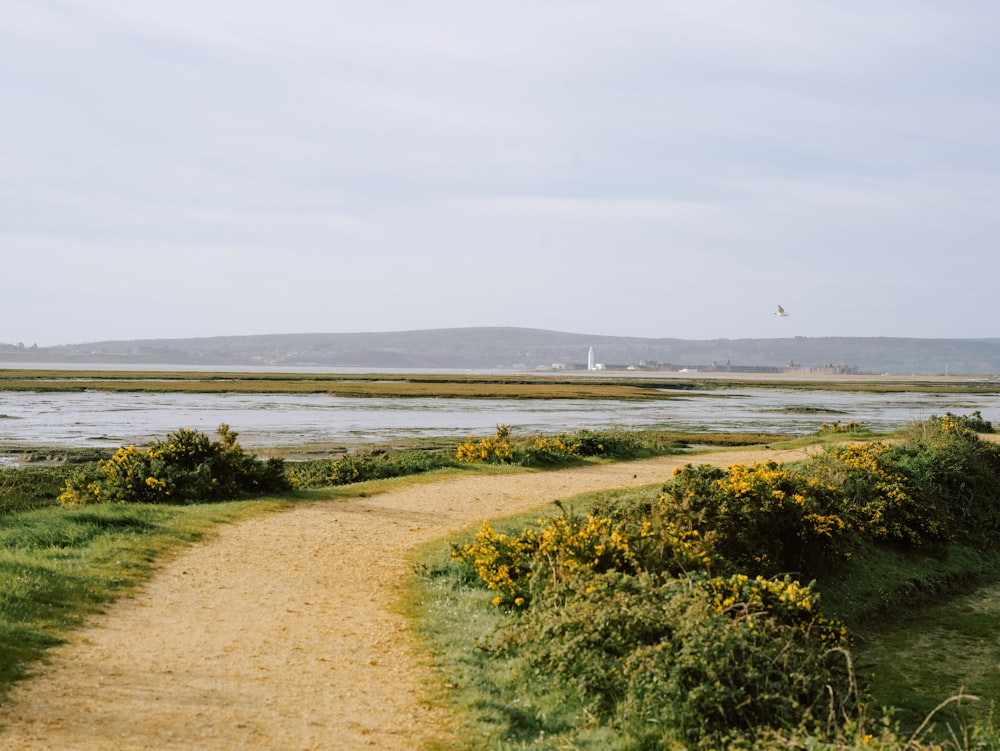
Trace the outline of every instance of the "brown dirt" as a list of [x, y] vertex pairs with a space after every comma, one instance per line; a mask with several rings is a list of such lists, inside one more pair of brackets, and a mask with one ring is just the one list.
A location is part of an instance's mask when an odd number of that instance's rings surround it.
[[1, 717], [0, 749], [97, 751], [224, 749], [313, 750], [418, 749], [449, 741], [450, 711], [424, 700], [433, 672], [398, 607], [400, 586], [411, 572], [407, 556], [416, 546], [495, 517], [523, 511], [589, 490], [651, 484], [668, 479], [674, 466], [690, 463], [800, 459], [804, 452], [728, 451], [540, 473], [459, 478], [408, 486], [368, 498], [313, 503], [223, 527], [219, 535], [172, 558], [135, 597], [120, 601], [51, 656], [35, 677], [17, 685]]

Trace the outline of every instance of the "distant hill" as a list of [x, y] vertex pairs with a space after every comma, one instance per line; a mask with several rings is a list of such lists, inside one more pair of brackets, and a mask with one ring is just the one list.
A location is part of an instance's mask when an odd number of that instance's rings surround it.
[[1000, 375], [1000, 339], [939, 339], [864, 337], [686, 340], [591, 335], [525, 328], [481, 327], [390, 332], [293, 334], [93, 342], [45, 347], [0, 344], [0, 363], [128, 364], [210, 366], [301, 366], [422, 369], [538, 369], [556, 366], [577, 369], [586, 368], [589, 348], [594, 347], [595, 361], [612, 370], [627, 367], [666, 370], [801, 371], [909, 374]]

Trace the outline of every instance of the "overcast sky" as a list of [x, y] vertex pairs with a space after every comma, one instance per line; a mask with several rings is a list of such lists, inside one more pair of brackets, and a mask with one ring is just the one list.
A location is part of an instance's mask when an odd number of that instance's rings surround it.
[[383, 331], [472, 326], [517, 326], [599, 334], [686, 339], [815, 336], [999, 337], [1000, 278], [1000, 4], [992, 1], [607, 0], [171, 0], [2, 0], [0, 12], [0, 342], [46, 345], [104, 340], [270, 333]]

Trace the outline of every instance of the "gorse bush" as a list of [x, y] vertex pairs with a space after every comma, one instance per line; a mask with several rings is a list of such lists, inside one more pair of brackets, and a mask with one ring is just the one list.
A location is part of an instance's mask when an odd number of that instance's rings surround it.
[[581, 456], [579, 444], [568, 443], [561, 437], [530, 436], [520, 450], [520, 463], [526, 466], [547, 466], [565, 464]]
[[991, 422], [984, 418], [979, 410], [977, 410], [968, 415], [956, 415], [950, 412], [945, 413], [944, 417], [931, 417], [927, 424], [936, 424], [941, 425], [945, 423], [949, 423], [954, 427], [977, 433], [989, 434], [994, 432], [994, 428]]
[[879, 442], [833, 447], [826, 454], [808, 463], [808, 471], [836, 483], [840, 490], [842, 512], [854, 529], [871, 539], [910, 546], [918, 546], [926, 542], [942, 540], [945, 531], [940, 515], [930, 499], [919, 497], [910, 476], [898, 470], [897, 453], [890, 444]]
[[805, 727], [814, 732], [824, 727], [831, 709], [839, 714], [853, 709], [856, 698], [841, 650], [847, 643], [844, 627], [819, 615], [816, 592], [792, 580], [690, 578], [581, 569], [559, 583], [541, 588], [530, 606], [503, 633], [495, 648], [499, 657], [516, 661], [526, 683], [539, 674], [551, 677], [567, 688], [586, 716], [619, 729], [638, 748], [667, 748], [672, 744], [713, 746], [734, 733], [755, 733], [762, 729]]
[[289, 487], [281, 459], [259, 460], [243, 451], [237, 442], [237, 434], [223, 423], [218, 430], [220, 441], [213, 441], [203, 434], [189, 429], [181, 429], [150, 445], [149, 449], [139, 449], [134, 446], [120, 448], [110, 459], [77, 474], [67, 482], [59, 500], [68, 505], [102, 502], [141, 503], [179, 503], [226, 500], [283, 490]]
[[571, 433], [560, 436], [561, 440], [568, 444], [576, 447], [575, 453], [584, 457], [601, 457], [621, 459], [634, 457], [642, 454], [646, 449], [639, 435], [634, 432], [623, 429], [596, 430], [586, 429], [580, 429]]
[[437, 452], [413, 450], [407, 451], [393, 451], [376, 450], [342, 456], [332, 462], [327, 478], [331, 485], [340, 485], [405, 476], [422, 473], [453, 466], [454, 462], [449, 457]]
[[1000, 446], [980, 440], [977, 434], [983, 427], [979, 418], [970, 419], [947, 415], [933, 418], [911, 427], [899, 443], [876, 442], [834, 447], [813, 458], [798, 471], [837, 486], [842, 496], [842, 516], [849, 525], [870, 539], [910, 548], [939, 544], [958, 538], [989, 545], [989, 538], [1000, 529]]
[[662, 447], [655, 449], [645, 446], [639, 436], [624, 430], [595, 431], [587, 429], [550, 436], [531, 435], [526, 437], [515, 437], [510, 426], [499, 424], [493, 437], [476, 440], [474, 435], [457, 447], [456, 458], [462, 463], [516, 464], [526, 466], [552, 466], [570, 464], [586, 457], [600, 457], [610, 459], [623, 459], [636, 457], [644, 453], [663, 453]]
[[80, 467], [64, 465], [55, 467], [29, 467], [16, 469], [0, 468], [0, 515], [54, 505], [55, 500], [62, 491], [67, 481], [80, 472]]
[[[852, 669], [847, 627], [822, 612], [815, 580], [833, 575], [862, 545], [925, 550], [937, 557], [942, 542], [960, 537], [985, 546], [997, 544], [981, 530], [1000, 528], [1000, 448], [979, 440], [973, 427], [948, 415], [922, 423], [900, 444], [880, 442], [833, 447], [800, 463], [683, 467], [657, 492], [596, 502], [585, 516], [567, 510], [516, 531], [501, 531], [486, 523], [470, 543], [452, 546], [452, 560], [464, 581], [469, 573], [493, 594], [492, 603], [506, 615], [492, 642], [483, 645], [513, 674], [519, 687], [541, 682], [547, 692], [562, 692], [566, 706], [579, 707], [580, 726], [613, 728], [621, 749], [903, 747], [887, 718], [870, 714], [874, 703]], [[996, 736], [983, 730], [989, 744]]]
[[865, 430], [864, 426], [860, 423], [856, 421], [850, 421], [843, 423], [837, 420], [832, 423], [823, 423], [817, 433], [819, 435], [846, 433], [857, 433]]
[[815, 479], [802, 476], [774, 462], [749, 466], [735, 464], [724, 470], [709, 466], [694, 467], [689, 465], [676, 471], [672, 482], [667, 485], [662, 500], [669, 513], [685, 520], [700, 537], [711, 542], [708, 551], [719, 569], [767, 575], [793, 571], [809, 576], [826, 568], [845, 553], [844, 536], [846, 525], [836, 512], [838, 496], [836, 488]]
[[452, 557], [471, 567], [490, 589], [498, 592], [492, 604], [521, 607], [528, 602], [534, 582], [541, 578], [556, 585], [581, 570], [603, 572], [611, 570], [634, 571], [634, 559], [629, 540], [609, 519], [590, 515], [583, 517], [568, 512], [560, 516], [539, 520], [539, 528], [526, 528], [517, 536], [498, 532], [488, 524], [484, 524], [471, 544], [453, 546]]
[[471, 435], [469, 440], [459, 445], [456, 452], [458, 461], [468, 463], [488, 463], [499, 464], [514, 463], [514, 453], [510, 441], [510, 427], [502, 424], [497, 426], [495, 436], [477, 441]]

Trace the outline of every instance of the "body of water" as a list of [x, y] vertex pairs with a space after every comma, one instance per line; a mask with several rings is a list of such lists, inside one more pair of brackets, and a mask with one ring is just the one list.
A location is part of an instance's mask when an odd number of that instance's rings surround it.
[[813, 433], [825, 422], [854, 420], [880, 432], [945, 413], [967, 414], [978, 409], [985, 419], [1000, 423], [1000, 395], [884, 394], [747, 388], [675, 396], [661, 401], [353, 398], [325, 395], [72, 392], [0, 392], [0, 443], [9, 446], [80, 447], [114, 447], [131, 444], [142, 445], [184, 426], [212, 434], [223, 421], [237, 431], [244, 447], [287, 447], [308, 444], [360, 444], [409, 437], [492, 435], [497, 424], [508, 424], [519, 434], [565, 432], [580, 428], [637, 427], [685, 431]]

